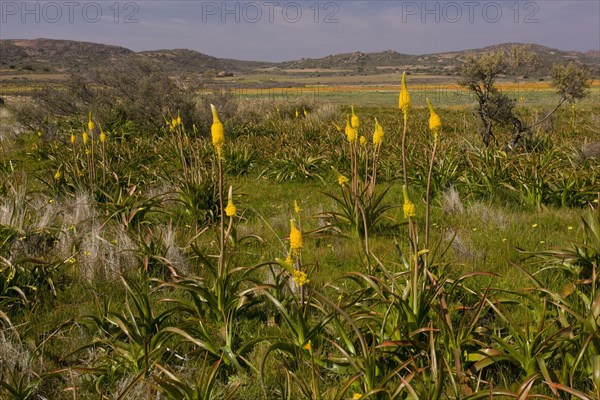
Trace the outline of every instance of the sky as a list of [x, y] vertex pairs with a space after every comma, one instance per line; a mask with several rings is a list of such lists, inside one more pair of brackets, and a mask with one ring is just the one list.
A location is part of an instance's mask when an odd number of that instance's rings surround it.
[[478, 1], [474, 0], [438, 1], [373, 0], [369, 1], [297, 1], [275, 0], [243, 1], [148, 0], [128, 1], [84, 1], [68, 0], [46, 1], [26, 1], [0, 0], [0, 39], [21, 39], [46, 38], [76, 40], [118, 45], [135, 51], [185, 48], [222, 58], [268, 61], [283, 61], [304, 58], [318, 58], [333, 54], [357, 51], [370, 52], [389, 50], [411, 54], [423, 54], [477, 48], [508, 42], [533, 43], [563, 50], [600, 50], [600, 0]]

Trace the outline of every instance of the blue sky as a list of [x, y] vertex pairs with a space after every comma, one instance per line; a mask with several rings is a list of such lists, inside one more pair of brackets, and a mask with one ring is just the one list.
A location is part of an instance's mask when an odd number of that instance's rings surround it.
[[163, 1], [152, 0], [130, 1], [84, 1], [68, 0], [46, 1], [18, 1], [0, 0], [0, 39], [41, 37], [87, 41], [118, 45], [137, 51], [159, 49], [187, 48], [218, 57], [252, 60], [281, 61], [355, 51], [371, 52], [391, 49], [402, 53], [419, 54], [475, 48], [506, 42], [521, 42], [534, 43], [564, 50], [600, 50], [600, 0], [478, 1], [474, 0], [446, 1], [287, 1], [283, 0], [237, 1]]

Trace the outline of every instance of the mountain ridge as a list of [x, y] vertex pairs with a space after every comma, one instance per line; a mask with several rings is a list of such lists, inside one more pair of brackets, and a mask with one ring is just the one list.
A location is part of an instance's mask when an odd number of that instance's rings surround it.
[[492, 45], [481, 48], [422, 54], [417, 55], [398, 52], [392, 49], [378, 52], [363, 52], [359, 51], [334, 54], [318, 58], [308, 58], [279, 62], [253, 61], [220, 58], [189, 49], [162, 49], [136, 52], [121, 46], [70, 40], [39, 38], [37, 39], [0, 39], [0, 69], [22, 69], [31, 71], [62, 72], [87, 68], [95, 64], [109, 62], [130, 57], [141, 57], [161, 63], [166, 69], [175, 73], [205, 72], [210, 71], [215, 72], [226, 71], [235, 74], [259, 70], [276, 69], [281, 71], [292, 70], [298, 71], [316, 69], [332, 70], [339, 69], [349, 69], [361, 72], [376, 73], [383, 68], [410, 69], [416, 72], [444, 74], [456, 74], [461, 63], [467, 53], [480, 53], [517, 44], [529, 46], [539, 61], [537, 75], [548, 74], [553, 62], [573, 61], [588, 65], [596, 74], [600, 69], [600, 51], [590, 50], [585, 52], [560, 50], [536, 44], [518, 43], [505, 43]]

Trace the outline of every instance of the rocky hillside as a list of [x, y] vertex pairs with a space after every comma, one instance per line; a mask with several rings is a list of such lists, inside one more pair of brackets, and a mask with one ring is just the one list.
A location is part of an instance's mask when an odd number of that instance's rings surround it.
[[[0, 41], [0, 71], [7, 73], [11, 71], [50, 73], [84, 69], [99, 63], [107, 64], [130, 57], [142, 57], [158, 62], [167, 70], [175, 74], [200, 74], [207, 73], [216, 75], [220, 73], [234, 74], [267, 68], [283, 71], [298, 71], [316, 69], [341, 69], [373, 74], [392, 69], [443, 75], [455, 75], [468, 52], [479, 53], [514, 45], [504, 44], [479, 49], [419, 55], [402, 54], [393, 50], [370, 53], [357, 52], [338, 54], [316, 59], [305, 58], [298, 60], [274, 63], [216, 58], [196, 51], [184, 49], [146, 51], [137, 53], [122, 47], [93, 43], [66, 40], [38, 39], [31, 40], [12, 39]], [[563, 51], [538, 45], [528, 45], [537, 58], [536, 75], [543, 76], [548, 74], [553, 64], [570, 60], [588, 65], [597, 77], [600, 72], [600, 52], [596, 51], [583, 52]]]

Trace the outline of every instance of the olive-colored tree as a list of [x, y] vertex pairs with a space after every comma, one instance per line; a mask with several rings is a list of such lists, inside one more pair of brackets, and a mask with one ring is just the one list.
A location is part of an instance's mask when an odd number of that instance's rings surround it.
[[511, 126], [512, 134], [508, 147], [514, 147], [525, 133], [548, 118], [566, 101], [574, 101], [584, 97], [589, 86], [589, 75], [586, 69], [579, 64], [571, 63], [564, 65], [555, 65], [552, 72], [552, 85], [557, 88], [560, 98], [556, 107], [540, 120], [530, 125], [525, 125], [515, 109], [516, 100], [503, 93], [496, 85], [498, 78], [504, 75], [527, 71], [535, 66], [535, 57], [527, 46], [514, 46], [510, 48], [503, 48], [480, 54], [469, 54], [461, 68], [461, 77], [458, 83], [472, 92], [478, 101], [477, 113], [482, 123], [481, 135], [485, 146], [489, 146], [492, 140], [497, 143], [494, 133], [495, 126]]
[[586, 91], [590, 85], [590, 72], [581, 65], [574, 62], [570, 62], [565, 64], [555, 64], [551, 72], [552, 84], [556, 89], [561, 98], [561, 102], [568, 101], [572, 103], [585, 97]]

